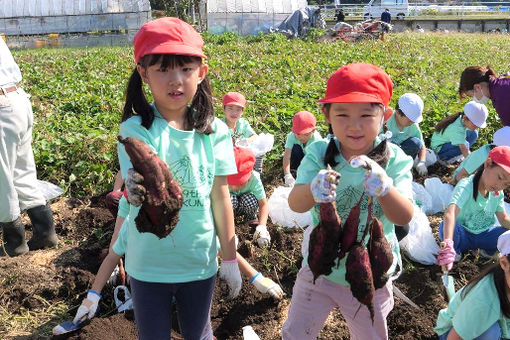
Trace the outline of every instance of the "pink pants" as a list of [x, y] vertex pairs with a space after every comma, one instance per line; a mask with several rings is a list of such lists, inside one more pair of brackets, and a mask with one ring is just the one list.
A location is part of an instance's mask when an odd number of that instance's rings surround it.
[[383, 288], [376, 290], [373, 301], [375, 314], [373, 325], [367, 307], [360, 304], [352, 295], [350, 288], [330, 281], [321, 276], [313, 284], [313, 274], [307, 265], [299, 271], [293, 291], [288, 317], [282, 328], [282, 340], [299, 340], [316, 339], [326, 319], [333, 308], [338, 306], [347, 323], [350, 333], [350, 339], [359, 340], [370, 340], [388, 339], [388, 332], [386, 319], [394, 305], [392, 286], [391, 280]]

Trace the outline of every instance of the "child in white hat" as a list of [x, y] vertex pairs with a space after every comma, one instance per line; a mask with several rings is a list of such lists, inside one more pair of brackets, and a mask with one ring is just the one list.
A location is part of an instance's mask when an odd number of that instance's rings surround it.
[[487, 158], [490, 152], [494, 147], [499, 146], [510, 146], [510, 126], [506, 126], [501, 128], [494, 133], [493, 139], [493, 143], [487, 144], [483, 146], [469, 154], [467, 158], [463, 160], [459, 167], [455, 171], [453, 175], [452, 181], [454, 185], [463, 178], [467, 177], [476, 171], [483, 163]]
[[477, 129], [486, 127], [486, 120], [488, 115], [488, 111], [485, 105], [470, 100], [464, 107], [463, 111], [447, 117], [440, 121], [436, 127], [431, 139], [431, 147], [436, 153], [441, 161], [452, 164], [468, 156], [470, 152], [470, 148], [475, 142], [478, 136]]
[[387, 130], [391, 131], [392, 135], [390, 141], [395, 144], [400, 146], [403, 151], [414, 159], [418, 156], [418, 161], [415, 166], [417, 171], [420, 176], [425, 176], [428, 172], [425, 164], [426, 154], [426, 149], [422, 134], [418, 124], [423, 120], [422, 114], [424, 105], [423, 101], [417, 94], [411, 93], [404, 93], [400, 98], [392, 116], [387, 120], [386, 125]]
[[510, 232], [507, 231], [499, 236], [497, 243], [497, 247], [500, 253], [499, 261], [491, 265], [469, 281], [467, 285], [457, 292], [449, 303], [448, 307], [440, 311], [434, 331], [439, 335], [439, 340], [452, 339], [491, 339], [510, 338], [510, 330], [507, 326], [510, 322], [510, 303], [506, 292], [510, 284]]

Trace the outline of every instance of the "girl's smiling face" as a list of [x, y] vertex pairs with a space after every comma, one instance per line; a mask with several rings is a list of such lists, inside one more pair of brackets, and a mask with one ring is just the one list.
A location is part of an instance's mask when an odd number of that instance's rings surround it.
[[375, 139], [379, 132], [383, 118], [384, 107], [380, 104], [370, 103], [332, 103], [327, 107], [323, 107], [323, 112], [327, 121], [331, 126], [334, 134], [341, 144], [341, 152], [346, 161], [353, 156], [367, 154], [373, 149]]
[[163, 68], [160, 61], [145, 68], [139, 64], [137, 69], [141, 77], [149, 86], [158, 110], [163, 116], [168, 115], [181, 114], [185, 113], [189, 104], [193, 99], [197, 90], [198, 85], [205, 77], [207, 73], [207, 66], [198, 61], [185, 62], [181, 65], [173, 65]]
[[238, 121], [242, 114], [244, 110], [244, 108], [238, 105], [235, 105], [229, 104], [224, 106], [225, 115], [227, 122], [232, 124]]
[[487, 159], [484, 164], [484, 170], [481, 179], [482, 184], [485, 189], [486, 190], [491, 192], [503, 190], [510, 186], [510, 175], [503, 168], [499, 166], [490, 159]]

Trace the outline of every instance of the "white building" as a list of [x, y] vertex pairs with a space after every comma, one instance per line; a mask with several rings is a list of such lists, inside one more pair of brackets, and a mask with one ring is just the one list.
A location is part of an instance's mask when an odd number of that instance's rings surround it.
[[151, 10], [149, 0], [0, 0], [0, 33], [7, 35], [27, 35], [57, 33], [79, 33], [95, 31], [101, 31], [138, 30], [143, 24], [151, 19]]
[[233, 31], [243, 35], [257, 34], [261, 31], [265, 32], [271, 27], [275, 27], [295, 11], [308, 5], [307, 0], [207, 0], [207, 29], [213, 33], [220, 33], [228, 31]]

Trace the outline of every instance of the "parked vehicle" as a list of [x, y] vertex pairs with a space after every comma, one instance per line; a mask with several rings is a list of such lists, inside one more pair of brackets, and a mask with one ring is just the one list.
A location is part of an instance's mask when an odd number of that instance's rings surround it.
[[393, 18], [400, 20], [404, 19], [405, 17], [409, 16], [409, 5], [408, 0], [371, 0], [367, 5], [363, 7], [363, 17], [366, 19], [376, 19], [380, 18], [382, 13], [388, 8]]

